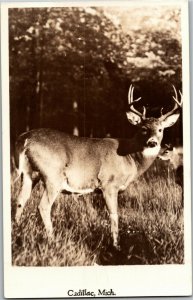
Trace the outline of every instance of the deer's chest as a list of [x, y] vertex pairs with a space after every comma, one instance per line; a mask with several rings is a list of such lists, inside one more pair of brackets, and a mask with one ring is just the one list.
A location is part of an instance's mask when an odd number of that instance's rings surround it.
[[127, 173], [126, 171], [122, 177], [122, 181], [119, 183], [121, 183], [119, 187], [119, 188], [120, 191], [124, 191], [128, 186], [131, 182], [135, 180], [137, 176], [137, 169], [136, 165], [132, 166], [131, 168], [127, 169]]
[[126, 189], [130, 182], [132, 182], [136, 177], [137, 173], [137, 169], [136, 165], [132, 160], [128, 163], [125, 158], [121, 157], [120, 156], [119, 160], [111, 161], [111, 163], [105, 165], [105, 167], [102, 167], [98, 176], [100, 180], [102, 188], [108, 188], [108, 186], [117, 190], [122, 191]]

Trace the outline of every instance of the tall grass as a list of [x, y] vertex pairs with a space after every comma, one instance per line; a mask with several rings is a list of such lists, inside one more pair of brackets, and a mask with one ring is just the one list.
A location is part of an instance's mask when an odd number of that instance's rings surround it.
[[[38, 205], [44, 188], [40, 182], [33, 191], [30, 199], [27, 203], [22, 216], [19, 226], [15, 223], [14, 218], [16, 199], [19, 192], [20, 186], [19, 182], [12, 184], [12, 264], [19, 266], [82, 266], [98, 264], [100, 265], [145, 264], [168, 264], [175, 263], [182, 264], [184, 260], [183, 203], [181, 186], [176, 185], [173, 172], [165, 162], [157, 160], [146, 173], [146, 174], [130, 185], [125, 192], [120, 194], [118, 199], [119, 203], [119, 225], [120, 247], [119, 251], [113, 248], [110, 233], [110, 224], [108, 214], [102, 194], [95, 193], [84, 196], [77, 196], [62, 194], [58, 197], [53, 206], [52, 211], [52, 219], [54, 227], [54, 233], [55, 237], [53, 241], [49, 241], [38, 210]], [[13, 173], [13, 181], [16, 175]]]

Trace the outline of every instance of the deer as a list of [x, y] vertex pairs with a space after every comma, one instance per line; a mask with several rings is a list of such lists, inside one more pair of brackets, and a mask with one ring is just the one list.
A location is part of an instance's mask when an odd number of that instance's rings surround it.
[[159, 155], [158, 154], [158, 159], [169, 162], [170, 165], [174, 172], [175, 178], [175, 182], [182, 187], [183, 187], [183, 151], [182, 147], [173, 147], [173, 145], [169, 144], [165, 144], [161, 149]]
[[79, 194], [87, 194], [95, 191], [95, 189], [101, 189], [110, 219], [110, 227], [112, 243], [113, 247], [118, 249], [119, 245], [118, 222], [118, 193], [125, 190], [129, 184], [145, 172], [152, 164], [160, 152], [161, 142], [163, 138], [164, 129], [174, 125], [180, 116], [182, 105], [182, 93], [179, 101], [177, 92], [174, 86], [175, 97], [173, 96], [174, 104], [173, 108], [163, 115], [163, 107], [161, 110], [160, 117], [156, 118], [152, 117], [146, 117], [146, 108], [144, 105], [140, 110], [133, 106], [142, 98], [134, 99], [134, 87], [131, 83], [128, 93], [128, 110], [126, 113], [127, 121], [136, 128], [136, 134], [130, 139], [106, 138], [99, 138], [79, 137], [55, 130], [43, 128], [31, 130], [20, 135], [16, 142], [15, 153], [15, 157], [18, 175], [21, 180], [21, 186], [17, 201], [15, 220], [19, 224], [24, 207], [31, 194], [33, 183], [32, 176], [33, 172], [40, 174], [44, 184], [44, 191], [38, 208], [46, 230], [48, 238], [53, 239], [53, 228], [51, 218], [51, 208], [59, 193], [63, 191]]

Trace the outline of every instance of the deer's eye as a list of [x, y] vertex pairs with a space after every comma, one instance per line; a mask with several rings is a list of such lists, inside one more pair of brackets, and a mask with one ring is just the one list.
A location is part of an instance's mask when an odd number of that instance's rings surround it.
[[142, 128], [142, 134], [145, 135], [147, 134], [147, 128], [143, 127]]
[[162, 129], [160, 127], [159, 132], [162, 132]]

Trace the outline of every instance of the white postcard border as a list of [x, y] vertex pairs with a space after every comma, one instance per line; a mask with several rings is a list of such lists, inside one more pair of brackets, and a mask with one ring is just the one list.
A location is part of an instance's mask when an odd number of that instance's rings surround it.
[[137, 1], [133, 2], [126, 1], [112, 2], [107, 1], [89, 2], [39, 3], [37, 2], [29, 3], [25, 2], [21, 3], [3, 3], [1, 9], [1, 34], [2, 76], [2, 114], [3, 128], [2, 132], [3, 138], [3, 195], [4, 241], [4, 279], [5, 297], [12, 298], [68, 297], [68, 290], [73, 289], [73, 290], [86, 289], [97, 293], [98, 289], [113, 289], [117, 297], [126, 296], [183, 296], [192, 294], [192, 282], [191, 241], [191, 207], [190, 203], [191, 199], [190, 190], [191, 183], [190, 176], [190, 138], [190, 122], [189, 67], [188, 20], [188, 1], [182, 1], [149, 1], [144, 1], [142, 5], [176, 5], [180, 5], [182, 12], [182, 42], [183, 50], [182, 54], [183, 62], [183, 95], [184, 99], [183, 110], [184, 156], [184, 197], [185, 201], [184, 205], [185, 247], [185, 264], [181, 265], [139, 266], [111, 266], [73, 267], [13, 267], [11, 264], [11, 232], [10, 195], [10, 164], [9, 155], [10, 151], [9, 130], [9, 79], [8, 36], [8, 7], [29, 7], [60, 6], [93, 5], [98, 6], [119, 5], [141, 5], [142, 2]]

